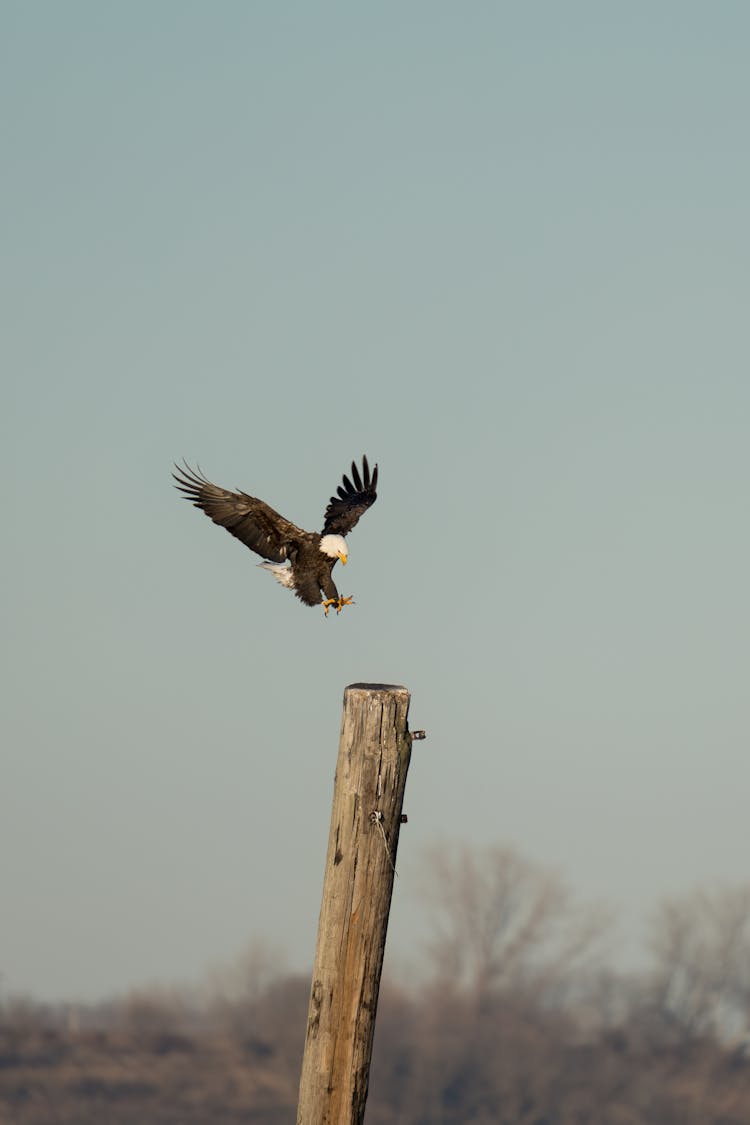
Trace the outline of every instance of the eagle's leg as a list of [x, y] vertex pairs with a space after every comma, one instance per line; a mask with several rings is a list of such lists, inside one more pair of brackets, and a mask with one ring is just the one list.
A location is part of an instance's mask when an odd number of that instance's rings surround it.
[[324, 599], [322, 603], [324, 608], [324, 613], [326, 617], [331, 606], [335, 606], [337, 614], [340, 613], [344, 606], [347, 605], [353, 604], [353, 596], [339, 596], [335, 598]]

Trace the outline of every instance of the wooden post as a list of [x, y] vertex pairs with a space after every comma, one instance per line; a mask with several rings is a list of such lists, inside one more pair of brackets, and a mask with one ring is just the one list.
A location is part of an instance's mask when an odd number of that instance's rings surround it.
[[346, 688], [318, 934], [300, 1086], [297, 1125], [360, 1125], [364, 1116], [378, 996], [394, 876], [402, 804], [411, 751], [411, 738], [407, 723], [410, 695], [405, 687], [378, 684], [353, 684]]

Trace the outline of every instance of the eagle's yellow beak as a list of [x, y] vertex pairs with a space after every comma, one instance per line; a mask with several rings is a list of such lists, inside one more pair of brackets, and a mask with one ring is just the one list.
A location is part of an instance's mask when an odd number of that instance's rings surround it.
[[338, 556], [339, 559], [343, 565], [346, 565], [348, 557], [347, 555], [343, 553], [339, 553]]

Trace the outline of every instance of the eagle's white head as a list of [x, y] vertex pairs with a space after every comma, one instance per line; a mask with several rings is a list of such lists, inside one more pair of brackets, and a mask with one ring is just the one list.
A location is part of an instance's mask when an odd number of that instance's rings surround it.
[[322, 537], [320, 543], [320, 550], [329, 557], [340, 560], [342, 564], [346, 564], [348, 556], [348, 548], [345, 540], [342, 536], [333, 534], [327, 534]]

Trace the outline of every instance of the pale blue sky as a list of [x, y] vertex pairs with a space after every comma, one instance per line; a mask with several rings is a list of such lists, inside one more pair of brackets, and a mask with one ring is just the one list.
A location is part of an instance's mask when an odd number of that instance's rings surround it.
[[[86, 999], [151, 981], [191, 981], [261, 935], [305, 967], [313, 957], [343, 686], [364, 679], [404, 683], [413, 693], [411, 720], [430, 734], [414, 751], [388, 949], [407, 957], [421, 937], [417, 900], [420, 849], [444, 837], [474, 844], [503, 841], [560, 870], [581, 895], [612, 904], [633, 949], [652, 904], [698, 883], [745, 881], [750, 850], [748, 716], [750, 534], [748, 530], [750, 87], [750, 8], [743, 3], [331, 4], [17, 2], [0, 5], [3, 433], [5, 531], [0, 980], [4, 991]], [[332, 620], [302, 606], [254, 566], [255, 558], [177, 498], [168, 477], [173, 458], [198, 460], [212, 480], [252, 492], [312, 529], [344, 469], [364, 451], [381, 465], [380, 500], [352, 535], [342, 587], [358, 604]]]

